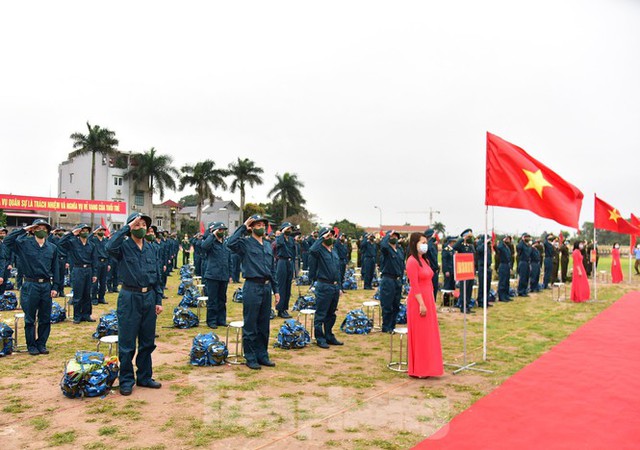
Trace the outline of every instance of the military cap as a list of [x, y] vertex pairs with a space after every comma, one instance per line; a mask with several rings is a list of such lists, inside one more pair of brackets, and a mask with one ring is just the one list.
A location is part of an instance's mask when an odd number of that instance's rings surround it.
[[284, 229], [289, 227], [293, 228], [293, 224], [289, 222], [285, 222], [279, 227], [279, 231], [283, 231]]
[[470, 228], [466, 229], [460, 234], [460, 237], [466, 237], [466, 235], [471, 234], [472, 234], [472, 229]]
[[434, 229], [430, 228], [428, 228], [424, 233], [425, 237], [430, 238], [432, 237], [434, 233]]
[[128, 218], [127, 219], [126, 223], [129, 224], [134, 220], [139, 217], [142, 217], [146, 224], [146, 225], [148, 229], [151, 225], [152, 221], [150, 217], [141, 213], [137, 212], [130, 214]]
[[32, 224], [32, 226], [43, 225], [47, 228], [48, 232], [51, 232], [52, 227], [51, 226], [47, 220], [43, 219], [35, 219]]
[[321, 237], [323, 236], [328, 232], [329, 232], [333, 235], [335, 235], [335, 232], [333, 228], [327, 227], [323, 227], [318, 231], [318, 235]]
[[258, 214], [256, 214], [249, 217], [255, 222], [253, 223], [260, 222], [264, 223], [265, 226], [268, 226], [269, 222], [266, 218]]

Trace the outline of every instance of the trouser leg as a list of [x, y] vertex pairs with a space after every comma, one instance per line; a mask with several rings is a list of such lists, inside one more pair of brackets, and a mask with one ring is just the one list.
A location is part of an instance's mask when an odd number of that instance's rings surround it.
[[136, 306], [140, 311], [140, 324], [137, 331], [138, 335], [138, 350], [136, 358], [137, 373], [136, 374], [137, 381], [142, 384], [148, 383], [152, 378], [152, 360], [151, 355], [156, 347], [155, 342], [155, 336], [157, 316], [155, 312], [155, 301], [156, 293], [153, 291], [141, 294], [142, 298], [140, 304]]

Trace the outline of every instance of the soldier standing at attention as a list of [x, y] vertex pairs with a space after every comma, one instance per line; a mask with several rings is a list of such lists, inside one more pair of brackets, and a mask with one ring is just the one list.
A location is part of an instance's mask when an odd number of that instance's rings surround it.
[[280, 299], [276, 309], [278, 317], [286, 319], [291, 318], [290, 314], [288, 313], [289, 303], [291, 295], [291, 286], [293, 278], [293, 269], [295, 254], [295, 243], [292, 234], [293, 225], [289, 222], [284, 222], [279, 229], [280, 232], [275, 241], [276, 255], [276, 270], [277, 284], [279, 289]]
[[362, 277], [364, 281], [364, 290], [373, 290], [372, 284], [375, 268], [377, 252], [374, 235], [370, 234], [363, 240], [360, 246], [362, 257]]
[[218, 326], [226, 327], [226, 297], [230, 274], [230, 267], [231, 253], [224, 240], [225, 234], [227, 227], [223, 222], [213, 222], [209, 226], [201, 245], [206, 255], [206, 265], [204, 269], [203, 276], [207, 291], [207, 306], [206, 321], [208, 326], [214, 329]]
[[[24, 330], [28, 353], [31, 355], [48, 354], [49, 351], [46, 346], [51, 328], [52, 298], [57, 297], [57, 291], [62, 283], [58, 269], [57, 247], [46, 240], [52, 227], [45, 219], [36, 219], [31, 226], [15, 229], [4, 239], [4, 244], [22, 259], [24, 279], [21, 294], [21, 305], [25, 315], [24, 320]], [[35, 323], [37, 322], [37, 338]], [[33, 237], [26, 235], [31, 233]]]
[[382, 332], [390, 333], [394, 331], [402, 293], [402, 278], [405, 268], [405, 260], [404, 253], [398, 242], [400, 236], [398, 232], [392, 230], [387, 232], [380, 243], [381, 255], [381, 270], [380, 293], [380, 300], [382, 312]]
[[[466, 280], [464, 281], [460, 281], [460, 295], [458, 307], [460, 308], [461, 313], [473, 313], [472, 306], [473, 308], [472, 293], [474, 280]], [[474, 268], [475, 266], [475, 254], [474, 237], [470, 228], [463, 231], [453, 247], [454, 250], [458, 253], [469, 253], [474, 255]], [[464, 306], [465, 304], [464, 298], [466, 298], [466, 311]]]
[[73, 296], [73, 323], [78, 325], [81, 321], [94, 322], [97, 321], [91, 317], [92, 311], [91, 291], [92, 285], [97, 279], [97, 253], [94, 244], [88, 240], [91, 228], [88, 224], [80, 224], [71, 231], [65, 234], [60, 241], [60, 245], [67, 253], [67, 254], [73, 262], [73, 267], [71, 273]]
[[316, 311], [314, 319], [314, 331], [317, 345], [321, 348], [328, 349], [330, 345], [344, 345], [335, 336], [332, 329], [336, 321], [336, 312], [339, 299], [342, 293], [342, 288], [339, 284], [340, 270], [340, 258], [333, 247], [335, 234], [332, 229], [326, 227], [319, 231], [319, 237], [310, 248], [310, 280], [318, 282], [316, 289]]
[[[454, 251], [452, 245], [454, 244], [457, 238], [453, 236], [450, 236], [445, 239], [441, 257], [443, 276], [443, 283], [442, 290], [455, 291], [454, 265], [453, 259]], [[453, 295], [450, 293], [443, 293], [443, 306], [450, 307], [453, 300]]]
[[[276, 364], [269, 359], [268, 350], [269, 331], [271, 307], [271, 292], [275, 294], [276, 307], [280, 299], [274, 268], [274, 258], [270, 242], [264, 239], [267, 224], [268, 220], [258, 215], [253, 215], [246, 220], [243, 225], [237, 228], [227, 242], [229, 249], [233, 252], [240, 254], [242, 258], [241, 262], [245, 281], [243, 288], [243, 345], [246, 364], [250, 369], [259, 370], [263, 366], [272, 367]], [[244, 237], [247, 230], [251, 230], [251, 236]]]
[[89, 238], [90, 242], [95, 246], [97, 254], [96, 273], [97, 280], [92, 287], [92, 305], [103, 304], [107, 304], [105, 297], [107, 276], [111, 268], [109, 264], [109, 256], [105, 247], [107, 240], [104, 236], [106, 228], [100, 225], [95, 228], [93, 233]]
[[523, 233], [517, 246], [518, 258], [518, 275], [519, 279], [517, 291], [518, 296], [529, 297], [528, 293], [530, 273], [531, 253], [532, 252], [530, 242], [532, 237], [527, 233]]
[[[133, 213], [128, 217], [126, 225], [116, 232], [106, 245], [107, 251], [119, 261], [119, 267], [122, 284], [117, 303], [118, 331], [118, 342], [120, 365], [119, 383], [121, 396], [131, 395], [134, 383], [140, 387], [159, 389], [161, 384], [153, 379], [152, 360], [151, 355], [155, 348], [155, 334], [157, 317], [163, 310], [162, 304], [163, 292], [161, 281], [160, 266], [156, 250], [152, 244], [146, 240], [147, 230], [151, 224], [151, 218], [139, 213]], [[136, 359], [137, 371], [134, 378], [133, 358], [136, 352], [136, 340], [137, 342], [137, 355]]]

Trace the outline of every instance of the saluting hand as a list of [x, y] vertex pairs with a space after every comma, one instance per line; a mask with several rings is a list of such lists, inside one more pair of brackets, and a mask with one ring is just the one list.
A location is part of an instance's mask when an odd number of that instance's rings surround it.
[[254, 218], [253, 220], [250, 216], [244, 223], [244, 224], [248, 229], [254, 222]]
[[72, 230], [72, 234], [75, 236], [78, 236], [81, 230], [80, 228], [77, 228]]

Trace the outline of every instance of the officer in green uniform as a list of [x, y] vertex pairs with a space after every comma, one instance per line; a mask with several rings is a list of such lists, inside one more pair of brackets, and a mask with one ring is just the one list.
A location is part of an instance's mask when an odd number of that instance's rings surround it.
[[[121, 394], [126, 396], [131, 395], [134, 383], [138, 386], [157, 389], [162, 385], [153, 379], [152, 362], [151, 354], [155, 348], [155, 334], [157, 315], [161, 313], [163, 292], [161, 282], [160, 266], [155, 248], [144, 239], [151, 224], [151, 218], [136, 212], [128, 217], [127, 224], [115, 233], [106, 245], [107, 251], [118, 260], [120, 275], [123, 284], [118, 297], [117, 309], [118, 325], [118, 340], [120, 367], [119, 381]], [[136, 361], [137, 371], [134, 378], [133, 358], [136, 351], [136, 339], [138, 344]]]

